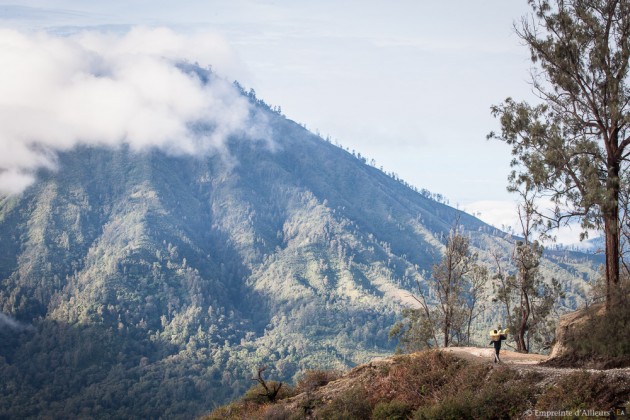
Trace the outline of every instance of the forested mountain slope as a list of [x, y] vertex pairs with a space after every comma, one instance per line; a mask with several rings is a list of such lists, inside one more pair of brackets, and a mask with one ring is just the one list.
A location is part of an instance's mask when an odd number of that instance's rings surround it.
[[[256, 367], [267, 363], [270, 375], [287, 381], [302, 369], [351, 366], [395, 348], [386, 336], [417, 281], [423, 284], [441, 253], [443, 239], [455, 222], [461, 225], [479, 256], [488, 261], [491, 248], [502, 250], [507, 258], [511, 250], [511, 238], [471, 216], [428, 198], [253, 100], [252, 104], [266, 115], [271, 138], [261, 142], [232, 137], [220, 154], [176, 157], [157, 150], [135, 152], [128, 149], [78, 148], [59, 154], [57, 170], [42, 170], [36, 183], [23, 192], [0, 200], [0, 417], [58, 416], [187, 417], [199, 414], [244, 392]], [[574, 308], [580, 302], [579, 288], [596, 274], [597, 261], [592, 256], [564, 253], [549, 254], [544, 263], [546, 273], [562, 279], [568, 298], [559, 304]], [[493, 321], [497, 310], [489, 310], [480, 323]]]

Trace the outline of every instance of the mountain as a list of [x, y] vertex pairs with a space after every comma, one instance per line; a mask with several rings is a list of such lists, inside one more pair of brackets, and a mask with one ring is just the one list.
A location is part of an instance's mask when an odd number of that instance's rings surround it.
[[[221, 152], [196, 156], [168, 154], [158, 150], [138, 152], [125, 148], [80, 147], [58, 154], [56, 169], [41, 169], [36, 182], [20, 195], [4, 196], [0, 202], [0, 418], [50, 417], [190, 418], [234, 398], [251, 386], [252, 371], [267, 364], [269, 376], [288, 381], [307, 368], [344, 368], [393, 351], [395, 345], [386, 336], [417, 283], [423, 284], [441, 253], [442, 242], [455, 222], [465, 231], [482, 260], [490, 261], [489, 250], [495, 248], [510, 254], [513, 239], [469, 215], [435, 201], [287, 119], [250, 95], [250, 104], [265, 116], [271, 137], [263, 142], [232, 136]], [[600, 257], [558, 250], [546, 254], [545, 271], [563, 282], [567, 296], [558, 307], [575, 308], [581, 301], [581, 291], [596, 274]], [[499, 308], [490, 308], [477, 326], [480, 331], [500, 316]]]

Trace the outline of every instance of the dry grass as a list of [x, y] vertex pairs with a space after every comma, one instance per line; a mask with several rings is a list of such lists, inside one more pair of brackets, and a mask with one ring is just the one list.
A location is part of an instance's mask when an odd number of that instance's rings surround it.
[[616, 407], [623, 406], [629, 402], [630, 380], [621, 378], [611, 379], [604, 373], [595, 373], [584, 371], [579, 371], [565, 376], [542, 392], [536, 403], [536, 408], [540, 410], [570, 410], [583, 409], [606, 410]]
[[439, 400], [440, 392], [444, 386], [456, 379], [459, 373], [468, 363], [463, 360], [440, 351], [429, 351], [410, 356], [399, 357], [388, 370], [373, 380], [369, 386], [370, 400], [374, 405], [379, 401], [390, 401], [394, 399], [415, 407], [420, 405], [434, 403]]
[[330, 382], [337, 379], [342, 375], [339, 373], [334, 371], [316, 370], [309, 370], [305, 372], [296, 385], [295, 390], [297, 394], [305, 392], [312, 392], [318, 388], [326, 385]]
[[214, 411], [209, 419], [229, 418], [236, 419], [384, 419], [514, 418], [522, 417], [527, 410], [590, 409], [602, 410], [627, 405], [630, 394], [630, 375], [610, 376], [586, 372], [558, 375], [558, 369], [544, 369], [513, 365], [496, 365], [466, 360], [452, 353], [439, 351], [427, 351], [409, 355], [397, 356], [360, 366], [340, 377], [336, 374], [320, 371], [307, 372], [296, 386], [298, 395], [284, 399], [275, 404], [255, 404], [245, 399]]

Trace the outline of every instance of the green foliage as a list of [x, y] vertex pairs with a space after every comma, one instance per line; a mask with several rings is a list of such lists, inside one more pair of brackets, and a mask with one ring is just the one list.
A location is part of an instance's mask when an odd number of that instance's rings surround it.
[[[573, 364], [591, 364], [600, 367], [630, 366], [630, 326], [630, 312], [625, 305], [618, 305], [602, 313], [598, 313], [591, 308], [585, 322], [572, 326], [566, 333], [565, 343], [568, 349], [566, 355], [562, 356]], [[622, 302], [627, 302], [627, 297]]]
[[618, 382], [614, 382], [607, 378], [605, 373], [591, 373], [584, 371], [579, 371], [566, 376], [559, 381], [556, 385], [545, 390], [539, 398], [536, 404], [536, 408], [541, 411], [548, 410], [557, 410], [557, 406], [567, 410], [587, 409], [606, 409], [622, 406], [627, 403], [627, 394], [626, 390], [628, 383], [626, 378], [623, 385]]
[[[606, 277], [609, 291], [618, 286], [620, 271], [620, 219], [628, 210], [628, 202], [623, 202], [628, 185], [628, 148], [630, 144], [630, 91], [629, 87], [630, 31], [630, 5], [628, 1], [605, 0], [596, 2], [531, 0], [532, 16], [522, 20], [516, 32], [529, 48], [536, 69], [532, 71], [534, 88], [542, 102], [534, 106], [508, 98], [502, 105], [492, 107], [492, 114], [500, 119], [501, 134], [491, 133], [487, 136], [504, 142], [512, 147], [514, 169], [510, 177], [511, 189], [515, 190], [522, 186], [542, 193], [553, 201], [553, 208], [539, 214], [539, 221], [546, 220], [550, 229], [572, 221], [581, 221], [582, 228], [602, 228], [606, 239]], [[612, 303], [608, 292], [607, 303]]]
[[361, 420], [370, 418], [372, 412], [372, 408], [368, 401], [368, 395], [362, 387], [357, 386], [349, 389], [340, 394], [335, 396], [332, 401], [322, 408], [316, 410], [315, 415], [323, 420]]
[[[480, 314], [485, 293], [485, 284], [488, 278], [487, 269], [477, 263], [478, 255], [472, 252], [469, 239], [453, 228], [447, 238], [443, 258], [432, 269], [432, 275], [428, 282], [429, 293], [425, 293], [419, 286], [420, 297], [414, 297], [420, 309], [403, 309], [403, 321], [399, 322], [390, 330], [389, 337], [399, 339], [398, 351], [412, 351], [444, 345], [470, 343], [472, 322]], [[433, 306], [425, 294], [433, 296], [435, 301]]]
[[[0, 310], [11, 322], [0, 321], [0, 418], [22, 416], [144, 418], [190, 418], [242, 395], [251, 385], [251, 372], [260, 365], [273, 366], [268, 378], [287, 383], [299, 372], [313, 368], [340, 369], [392, 352], [394, 345], [388, 341], [388, 330], [398, 319], [404, 297], [431, 269], [453, 221], [458, 217], [474, 250], [481, 255], [490, 243], [505, 246], [508, 242], [493, 228], [468, 215], [423, 196], [272, 112], [268, 117], [276, 148], [233, 137], [226, 146], [230, 159], [218, 155], [189, 158], [152, 151], [139, 152], [81, 147], [59, 155], [58, 170], [39, 172], [37, 182], [21, 195], [0, 202]], [[587, 278], [592, 260], [576, 265]], [[574, 273], [552, 264], [568, 280], [575, 279]]]
[[549, 322], [556, 302], [564, 296], [561, 285], [556, 279], [546, 280], [542, 274], [540, 268], [543, 252], [543, 246], [537, 241], [529, 242], [517, 241], [512, 257], [517, 270], [512, 274], [508, 274], [499, 266], [494, 278], [493, 285], [497, 300], [503, 303], [506, 311], [507, 325], [514, 336], [517, 351], [528, 352], [534, 348], [541, 349], [549, 346], [548, 337], [553, 334], [554, 322]]
[[[442, 343], [434, 343], [446, 347], [455, 341], [461, 343], [468, 339], [466, 326], [471, 324], [475, 309], [473, 305], [479, 300], [479, 296], [472, 293], [480, 293], [483, 289], [484, 275], [476, 276], [483, 270], [477, 264], [478, 255], [471, 250], [469, 239], [456, 229], [452, 229], [447, 239], [443, 257], [440, 262], [434, 265], [429, 285], [436, 298], [436, 305], [429, 309], [426, 302], [427, 298], [422, 297], [422, 301], [427, 317], [427, 325], [434, 325], [434, 336], [441, 335]], [[479, 285], [472, 285], [475, 280], [479, 281]]]
[[457, 389], [449, 388], [442, 399], [435, 404], [421, 406], [414, 414], [414, 419], [450, 419], [473, 418], [513, 418], [523, 414], [535, 400], [536, 396], [535, 384], [537, 379], [535, 375], [527, 375], [521, 378], [518, 373], [508, 368], [495, 369], [485, 375], [479, 376], [479, 372], [472, 368], [465, 370], [459, 380], [453, 381], [450, 386], [457, 384]]
[[405, 308], [402, 312], [402, 320], [396, 323], [389, 332], [390, 339], [398, 339], [397, 353], [409, 353], [427, 348], [431, 348], [435, 346], [434, 337], [434, 326], [425, 314], [422, 309]]
[[374, 408], [371, 419], [376, 420], [407, 420], [412, 413], [412, 408], [407, 404], [403, 402], [394, 400], [390, 402], [379, 402]]

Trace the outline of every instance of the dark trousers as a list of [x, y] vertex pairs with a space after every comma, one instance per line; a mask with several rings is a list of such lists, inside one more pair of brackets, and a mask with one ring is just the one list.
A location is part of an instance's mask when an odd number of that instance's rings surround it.
[[499, 357], [500, 349], [499, 347], [495, 347], [495, 357], [494, 362], [496, 363], [500, 363], [501, 361]]

